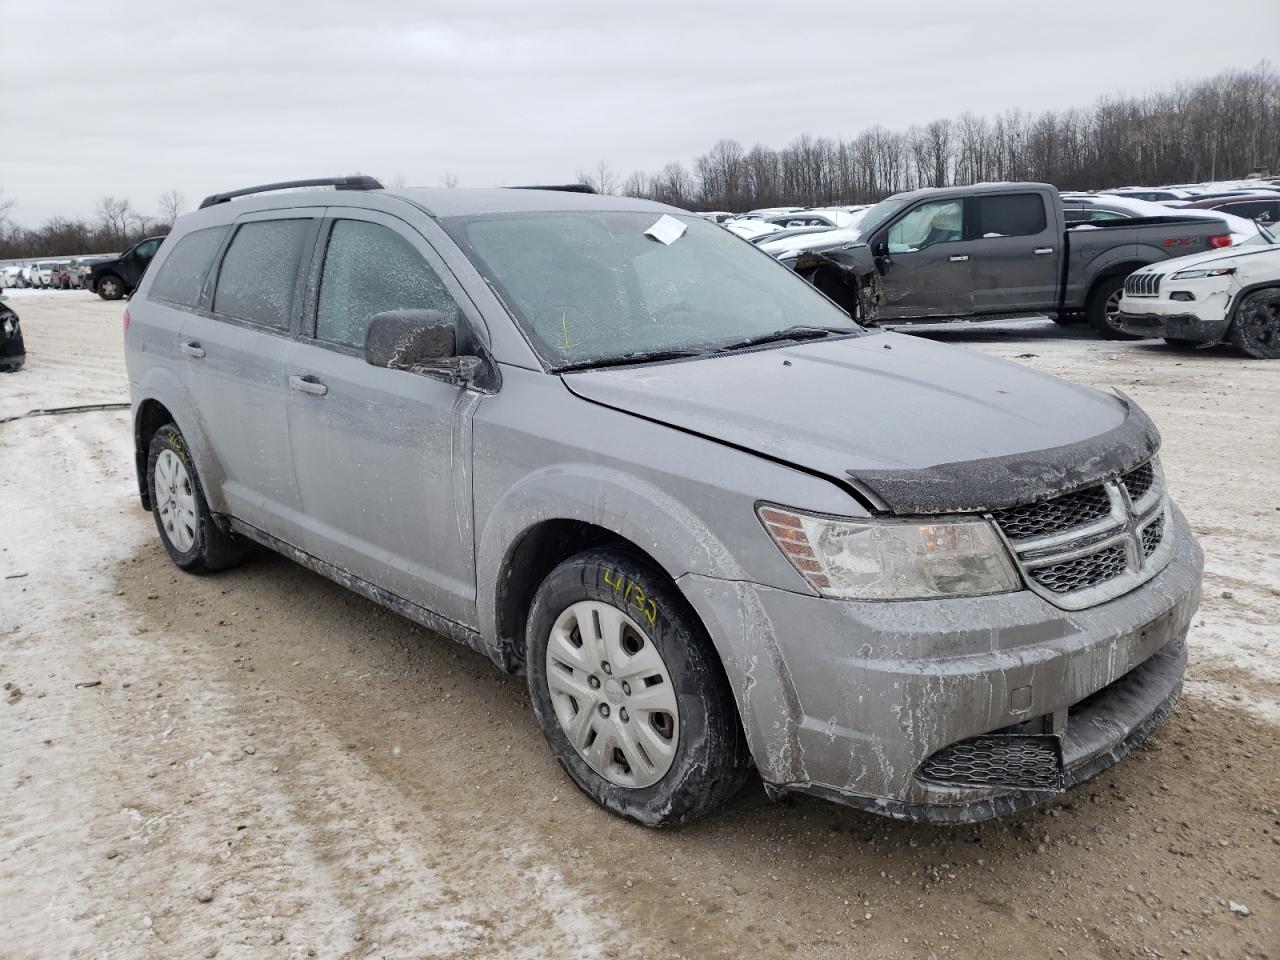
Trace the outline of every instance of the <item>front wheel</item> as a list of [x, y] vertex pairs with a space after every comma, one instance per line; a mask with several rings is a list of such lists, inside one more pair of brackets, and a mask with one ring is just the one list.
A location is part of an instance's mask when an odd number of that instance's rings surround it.
[[172, 423], [160, 427], [153, 436], [148, 454], [147, 481], [153, 515], [164, 546], [175, 564], [182, 569], [194, 573], [212, 572], [234, 565], [243, 557], [244, 549], [240, 539], [219, 526], [207, 506], [195, 467], [182, 434]]
[[1090, 325], [1102, 338], [1115, 340], [1133, 340], [1142, 338], [1119, 329], [1120, 300], [1123, 294], [1124, 276], [1115, 276], [1106, 278], [1098, 282], [1090, 293], [1086, 307], [1087, 318]]
[[1249, 357], [1259, 359], [1280, 359], [1280, 287], [1271, 287], [1254, 291], [1243, 298], [1237, 308], [1236, 315], [1229, 334], [1232, 344]]
[[581, 790], [609, 811], [649, 827], [688, 822], [713, 810], [734, 796], [750, 771], [750, 758], [727, 679], [705, 630], [670, 580], [643, 560], [621, 550], [597, 549], [574, 556], [554, 569], [536, 593], [526, 628], [526, 662], [529, 688], [535, 714], [558, 761]]

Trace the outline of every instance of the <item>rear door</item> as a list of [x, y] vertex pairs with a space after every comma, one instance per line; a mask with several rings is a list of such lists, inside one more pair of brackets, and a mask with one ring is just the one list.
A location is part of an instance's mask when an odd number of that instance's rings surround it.
[[972, 253], [973, 309], [975, 314], [1017, 312], [1052, 309], [1058, 301], [1061, 255], [1059, 248], [1062, 238], [1056, 215], [1049, 207], [1050, 199], [1045, 193], [1029, 191], [1024, 193], [979, 195], [970, 199], [968, 231]]
[[481, 395], [462, 387], [418, 374], [371, 366], [363, 360], [363, 343], [370, 316], [392, 309], [425, 308], [465, 317], [458, 304], [468, 302], [443, 262], [415, 229], [396, 217], [365, 209], [330, 208], [317, 252], [304, 335], [289, 354], [287, 405], [293, 463], [302, 500], [305, 550], [325, 561], [458, 623], [476, 623], [470, 476], [471, 419]]
[[964, 241], [964, 200], [956, 199], [922, 201], [898, 216], [872, 239], [872, 248], [876, 255], [884, 301], [879, 310], [879, 320], [964, 316], [972, 313], [970, 245]]
[[323, 209], [292, 209], [249, 214], [238, 219], [221, 256], [206, 309], [188, 316], [178, 345], [188, 367], [187, 379], [216, 461], [216, 476], [203, 478], [207, 484], [217, 486], [231, 515], [295, 546], [301, 539], [301, 503], [294, 477], [286, 418], [286, 353], [298, 328], [302, 286], [301, 271], [313, 248]]

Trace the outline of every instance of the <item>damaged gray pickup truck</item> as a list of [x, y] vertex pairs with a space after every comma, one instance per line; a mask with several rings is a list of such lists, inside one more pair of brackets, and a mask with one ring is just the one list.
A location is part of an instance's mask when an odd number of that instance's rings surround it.
[[1125, 276], [1150, 263], [1229, 246], [1232, 238], [1226, 222], [1183, 215], [1170, 208], [1167, 216], [1101, 220], [1068, 225], [1057, 188], [1041, 183], [990, 183], [967, 186], [923, 189], [892, 196], [868, 210], [855, 226], [859, 236], [784, 254], [783, 261], [866, 324], [995, 319], [1045, 314], [1066, 325], [1082, 316], [1103, 338], [1131, 338], [1118, 321]]
[[[336, 178], [216, 194], [177, 223], [126, 309], [125, 337], [141, 498], [175, 564], [195, 574], [230, 567], [256, 541], [526, 676], [534, 712], [554, 753], [576, 785], [609, 810], [649, 826], [685, 822], [728, 801], [754, 768], [772, 796], [802, 791], [894, 817], [971, 823], [1051, 798], [1119, 760], [1168, 714], [1182, 686], [1187, 629], [1198, 603], [1203, 557], [1160, 472], [1158, 431], [1134, 402], [957, 348], [861, 327], [792, 272], [700, 217], [654, 203], [542, 189], [384, 191], [370, 178]], [[337, 192], [266, 192], [325, 183]], [[466, 750], [484, 749], [483, 731], [470, 730]]]

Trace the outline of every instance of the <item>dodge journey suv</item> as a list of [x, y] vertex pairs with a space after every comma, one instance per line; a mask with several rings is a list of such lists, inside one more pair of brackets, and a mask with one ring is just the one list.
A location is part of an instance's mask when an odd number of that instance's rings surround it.
[[[174, 563], [195, 574], [233, 565], [254, 541], [526, 676], [535, 715], [553, 752], [577, 786], [607, 809], [649, 826], [687, 821], [724, 803], [755, 769], [771, 796], [800, 791], [896, 817], [942, 822], [977, 821], [1053, 797], [1122, 758], [1167, 715], [1182, 687], [1187, 629], [1198, 603], [1203, 557], [1165, 489], [1156, 428], [1133, 401], [930, 341], [862, 328], [800, 277], [714, 223], [658, 203], [547, 189], [385, 191], [367, 177], [268, 185], [214, 196], [178, 222], [142, 279], [124, 317], [140, 494]], [[338, 191], [279, 192], [323, 183]]]

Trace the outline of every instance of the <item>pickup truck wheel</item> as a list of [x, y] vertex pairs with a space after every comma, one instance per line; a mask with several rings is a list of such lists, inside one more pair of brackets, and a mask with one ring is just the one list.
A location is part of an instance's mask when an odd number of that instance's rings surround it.
[[669, 578], [639, 558], [620, 550], [594, 548], [556, 566], [537, 591], [528, 618], [526, 636], [527, 677], [534, 712], [557, 760], [580, 789], [609, 811], [649, 827], [688, 822], [721, 806], [740, 788], [751, 768], [750, 757], [727, 681], [708, 635]]
[[219, 526], [207, 506], [195, 467], [182, 434], [173, 424], [166, 424], [157, 430], [150, 443], [147, 471], [147, 483], [153, 515], [164, 546], [175, 564], [189, 573], [206, 573], [226, 568], [240, 561], [245, 553], [242, 541]]
[[1245, 296], [1237, 307], [1236, 315], [1229, 332], [1230, 341], [1242, 352], [1251, 358], [1262, 359], [1280, 359], [1280, 286], [1257, 290]]
[[124, 290], [123, 283], [114, 275], [108, 274], [99, 280], [96, 291], [101, 298], [105, 300], [118, 300], [123, 296]]
[[1106, 278], [1098, 282], [1091, 291], [1087, 302], [1086, 311], [1089, 323], [1097, 333], [1105, 339], [1124, 340], [1141, 339], [1141, 337], [1123, 331], [1118, 327], [1119, 305], [1123, 290], [1124, 276], [1116, 276]]

